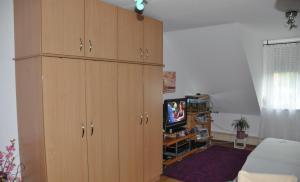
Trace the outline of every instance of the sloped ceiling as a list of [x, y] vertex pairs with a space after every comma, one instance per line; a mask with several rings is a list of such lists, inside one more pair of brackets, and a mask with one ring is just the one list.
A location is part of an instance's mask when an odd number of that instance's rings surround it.
[[166, 71], [176, 71], [177, 75], [176, 88], [176, 93], [172, 94], [165, 94], [165, 98], [181, 97], [185, 95], [198, 93], [205, 93], [210, 94], [214, 105], [214, 110], [219, 112], [228, 113], [253, 114], [260, 115], [260, 110], [245, 53], [244, 52], [238, 27], [233, 24], [229, 25], [223, 25], [204, 28], [188, 29], [190, 30], [168, 32], [164, 34], [164, 61]]

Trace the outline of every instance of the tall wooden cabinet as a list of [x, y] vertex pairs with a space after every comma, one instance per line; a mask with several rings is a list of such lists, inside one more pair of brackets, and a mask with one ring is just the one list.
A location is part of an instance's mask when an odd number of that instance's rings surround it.
[[89, 182], [94, 182], [119, 181], [119, 162], [118, 157], [119, 153], [118, 124], [118, 110], [117, 87], [117, 63], [94, 61], [87, 61], [86, 68], [86, 95], [87, 117], [87, 127], [89, 127], [87, 136], [88, 140], [88, 146]]
[[162, 124], [161, 119], [163, 116], [163, 111], [162, 104], [157, 104], [163, 101], [162, 94], [162, 81], [161, 77], [162, 73], [162, 68], [155, 66], [144, 66], [143, 73], [144, 82], [143, 80], [144, 92], [144, 112], [145, 118], [144, 133], [144, 172], [145, 170], [144, 177], [145, 182], [153, 181], [162, 171], [162, 165], [156, 165], [161, 163], [163, 159], [161, 154], [162, 148]]
[[143, 167], [143, 150], [144, 121], [143, 104], [143, 68], [141, 65], [127, 64], [118, 64], [118, 81], [119, 115], [119, 138], [120, 148], [119, 152], [120, 168], [120, 182], [139, 182], [143, 181], [144, 172]]
[[162, 104], [157, 104], [162, 102], [162, 81], [161, 77], [162, 73], [162, 69], [159, 67], [124, 64], [119, 64], [118, 69], [118, 76], [119, 118], [119, 124], [120, 160], [120, 182], [143, 182], [155, 181], [162, 171], [162, 165], [157, 164], [161, 164], [162, 158], [161, 152], [162, 150], [162, 124], [161, 120], [162, 116]]
[[37, 182], [147, 182], [157, 181], [162, 171], [162, 41], [162, 22], [146, 17], [137, 20], [137, 14], [97, 0], [14, 0], [15, 17], [16, 77], [18, 124], [21, 163], [26, 167], [21, 173], [24, 181]]
[[70, 181], [83, 182], [88, 180], [87, 145], [87, 135], [83, 132], [82, 127], [86, 127], [85, 86], [85, 62], [81, 60], [64, 59], [56, 58], [42, 58], [42, 69], [43, 83], [42, 87], [43, 93], [44, 132], [46, 153], [47, 171], [48, 181]]
[[[19, 127], [21, 156], [26, 156], [30, 155], [30, 149], [24, 148], [23, 143], [30, 135], [26, 129], [32, 128], [34, 129], [38, 126], [31, 126], [35, 122], [41, 122], [37, 125], [43, 127], [35, 137], [44, 137], [40, 145], [35, 147], [44, 148], [41, 152], [45, 163], [41, 164], [36, 158], [38, 156], [31, 156], [31, 160], [25, 161], [21, 157], [23, 164], [27, 167], [23, 172], [25, 180], [34, 181], [60, 181], [76, 181], [80, 182], [89, 181], [119, 181], [118, 140], [117, 95], [117, 64], [108, 62], [78, 60], [62, 58], [43, 58], [38, 60], [19, 61], [16, 63], [17, 77], [17, 85], [23, 86], [17, 90], [18, 98], [18, 113], [19, 123], [22, 128]], [[24, 83], [35, 85], [38, 92], [38, 103], [33, 102], [37, 100], [32, 96], [32, 101], [27, 100], [23, 101], [30, 94], [23, 91]], [[47, 176], [32, 179], [26, 176], [30, 170], [31, 162], [40, 167], [35, 172], [43, 171]], [[32, 111], [27, 109], [28, 103], [30, 107], [42, 107], [42, 110]], [[30, 118], [30, 114], [42, 116], [38, 118]], [[32, 69], [34, 61], [39, 67]], [[32, 72], [39, 74], [31, 78]], [[27, 121], [27, 125], [22, 124]]]

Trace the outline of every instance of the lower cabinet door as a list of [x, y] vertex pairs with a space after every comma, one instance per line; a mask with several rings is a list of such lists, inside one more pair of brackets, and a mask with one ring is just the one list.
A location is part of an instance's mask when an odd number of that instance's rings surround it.
[[87, 61], [86, 68], [86, 73], [87, 77], [86, 82], [87, 115], [87, 122], [88, 128], [87, 132], [88, 136], [88, 148], [89, 178], [89, 182], [119, 182], [119, 177], [118, 134], [118, 121], [117, 78], [117, 63], [94, 61]]
[[123, 64], [119, 63], [118, 66], [118, 100], [119, 122], [119, 150], [120, 172], [120, 182], [143, 182], [143, 172], [144, 174], [143, 165], [143, 67], [139, 65], [129, 64]]
[[157, 181], [162, 173], [162, 143], [163, 135], [162, 131], [163, 113], [163, 105], [162, 90], [163, 86], [162, 77], [162, 68], [155, 66], [144, 66], [144, 115], [145, 119], [144, 130], [144, 182]]
[[88, 182], [87, 149], [86, 126], [85, 84], [85, 62], [82, 60], [76, 60], [56, 58], [42, 58], [43, 90], [44, 129], [46, 154], [47, 172], [48, 182]]

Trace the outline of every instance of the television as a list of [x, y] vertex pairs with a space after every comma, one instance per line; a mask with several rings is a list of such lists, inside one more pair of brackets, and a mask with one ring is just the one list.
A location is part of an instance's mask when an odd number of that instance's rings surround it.
[[176, 99], [169, 99], [164, 101], [164, 111], [163, 118], [164, 122], [163, 127], [164, 125], [164, 130], [168, 133], [176, 132], [177, 131], [184, 130], [183, 126], [186, 125], [187, 121], [187, 108], [186, 110], [187, 103], [187, 99], [185, 98], [178, 98]]

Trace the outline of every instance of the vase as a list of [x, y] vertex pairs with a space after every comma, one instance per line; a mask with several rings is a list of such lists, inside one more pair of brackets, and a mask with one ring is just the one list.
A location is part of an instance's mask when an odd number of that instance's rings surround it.
[[241, 130], [237, 131], [237, 136], [236, 134], [237, 139], [242, 139], [246, 138], [246, 134], [245, 131]]
[[0, 182], [6, 182], [7, 180], [7, 174], [1, 171], [0, 172]]

